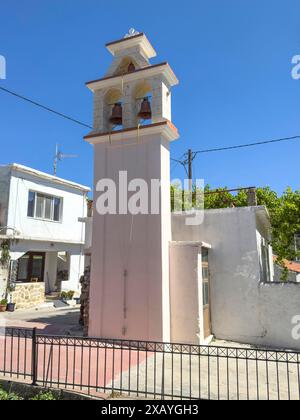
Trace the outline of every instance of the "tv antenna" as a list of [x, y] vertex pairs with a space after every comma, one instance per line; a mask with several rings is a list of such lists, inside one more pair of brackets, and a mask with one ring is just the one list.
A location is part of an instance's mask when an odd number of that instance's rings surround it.
[[65, 154], [59, 149], [59, 145], [57, 143], [56, 145], [56, 151], [54, 159], [54, 167], [53, 165], [54, 171], [54, 176], [57, 176], [57, 167], [58, 161], [61, 161], [66, 158], [77, 158], [78, 156], [79, 155], [69, 154]]

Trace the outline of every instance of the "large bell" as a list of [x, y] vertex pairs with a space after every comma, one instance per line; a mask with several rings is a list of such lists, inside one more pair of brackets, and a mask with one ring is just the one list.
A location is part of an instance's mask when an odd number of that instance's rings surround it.
[[149, 99], [150, 98], [144, 98], [142, 103], [141, 105], [141, 109], [138, 115], [139, 118], [143, 120], [150, 120], [152, 117], [151, 105]]
[[112, 123], [114, 125], [122, 125], [122, 120], [123, 122], [122, 115], [122, 104], [120, 103], [116, 103], [113, 108], [112, 110], [112, 114], [110, 118], [110, 123]]
[[136, 69], [134, 64], [131, 62], [128, 67], [128, 73], [132, 73], [135, 72]]

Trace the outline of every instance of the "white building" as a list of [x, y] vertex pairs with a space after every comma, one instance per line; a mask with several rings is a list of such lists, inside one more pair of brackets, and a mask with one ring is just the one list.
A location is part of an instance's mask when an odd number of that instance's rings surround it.
[[11, 261], [9, 273], [0, 277], [0, 295], [5, 296], [7, 281], [17, 284], [13, 297], [17, 307], [28, 307], [41, 302], [47, 294], [64, 290], [70, 290], [80, 293], [79, 280], [84, 270], [84, 251], [85, 223], [79, 220], [87, 216], [87, 194], [90, 188], [65, 180], [16, 164], [0, 166], [0, 242], [9, 244]]

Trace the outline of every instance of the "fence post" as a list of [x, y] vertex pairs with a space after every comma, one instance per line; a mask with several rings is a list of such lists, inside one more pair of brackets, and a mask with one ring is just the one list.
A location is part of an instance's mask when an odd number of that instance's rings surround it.
[[32, 385], [35, 386], [37, 385], [37, 347], [36, 332], [36, 328], [34, 328], [32, 334]]

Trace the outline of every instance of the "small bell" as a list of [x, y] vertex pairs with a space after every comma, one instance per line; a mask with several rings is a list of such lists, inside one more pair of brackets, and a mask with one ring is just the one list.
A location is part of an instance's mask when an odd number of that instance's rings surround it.
[[138, 115], [139, 118], [143, 120], [150, 120], [152, 117], [151, 105], [148, 97], [144, 98], [142, 103], [141, 105], [141, 109]]
[[134, 64], [131, 62], [128, 67], [128, 73], [132, 73], [135, 72], [136, 69]]
[[122, 117], [122, 104], [120, 103], [116, 103], [113, 108], [112, 110], [112, 114], [110, 118], [110, 123], [112, 123], [114, 125], [122, 125], [123, 118]]

